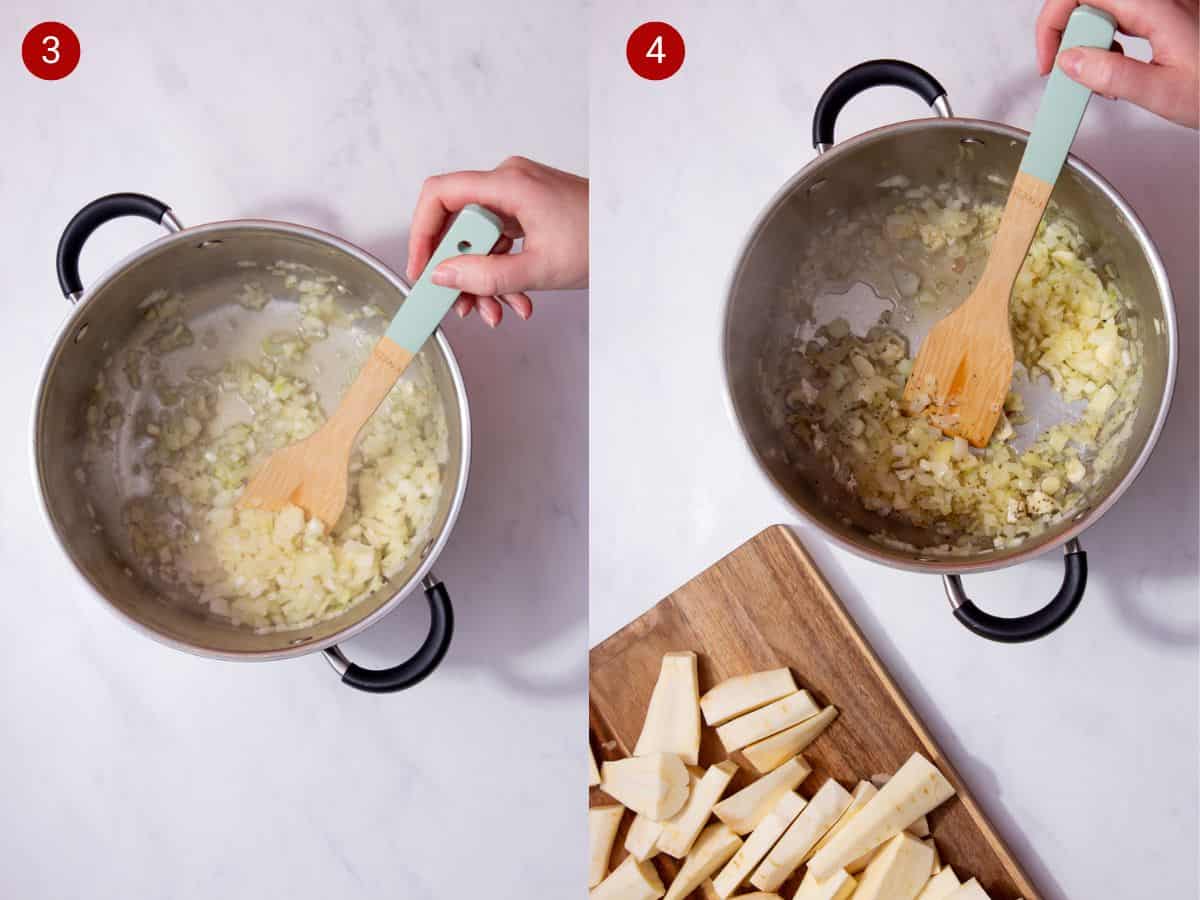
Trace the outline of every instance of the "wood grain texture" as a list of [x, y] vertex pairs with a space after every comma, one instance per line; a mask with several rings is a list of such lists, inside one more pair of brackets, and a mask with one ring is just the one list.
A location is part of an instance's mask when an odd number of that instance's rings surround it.
[[318, 430], [307, 438], [273, 453], [250, 481], [236, 504], [240, 508], [278, 510], [290, 503], [297, 506], [332, 530], [341, 514], [347, 498], [349, 460], [357, 435], [413, 360], [414, 355], [384, 335], [379, 340], [332, 415]]
[[[995, 900], [1038, 900], [1039, 895], [974, 801], [970, 793], [907, 702], [793, 533], [782, 525], [766, 529], [590, 652], [590, 721], [592, 742], [598, 759], [621, 759], [635, 746], [663, 653], [682, 649], [698, 652], [701, 692], [730, 676], [789, 665], [801, 687], [841, 710], [838, 719], [802, 754], [814, 770], [800, 789], [807, 798], [829, 777], [852, 789], [859, 780], [898, 769], [913, 751], [920, 751], [940, 768], [959, 794], [928, 817], [942, 859], [963, 876], [975, 875]], [[713, 729], [705, 727], [699, 762], [705, 767], [726, 758]], [[744, 765], [725, 796], [755, 779]], [[660, 855], [654, 859], [664, 877], [674, 877], [676, 864]], [[624, 822], [613, 857], [614, 866], [623, 858]], [[795, 876], [784, 887], [783, 896], [790, 897], [800, 882]], [[593, 789], [592, 803], [611, 802], [597, 789]], [[692, 896], [716, 897], [709, 885]]]
[[1045, 210], [1054, 186], [1021, 171], [1016, 176], [983, 273], [973, 292], [961, 305], [935, 325], [921, 345], [903, 395], [909, 406], [923, 406], [917, 398], [929, 397], [923, 413], [946, 434], [960, 436], [978, 448], [986, 446], [994, 430], [1011, 385], [1014, 360], [1009, 314], [1009, 297]]

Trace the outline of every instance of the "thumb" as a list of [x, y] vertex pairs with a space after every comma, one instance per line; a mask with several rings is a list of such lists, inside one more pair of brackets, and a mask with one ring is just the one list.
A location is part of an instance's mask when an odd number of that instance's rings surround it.
[[536, 287], [530, 254], [522, 252], [515, 254], [485, 255], [463, 255], [445, 260], [433, 271], [432, 280], [434, 284], [458, 289], [464, 292], [482, 296], [516, 293]]
[[1109, 97], [1127, 100], [1161, 115], [1170, 116], [1172, 91], [1170, 74], [1161, 68], [1127, 57], [1120, 53], [1096, 48], [1075, 47], [1063, 52], [1060, 56], [1058, 64], [1069, 77], [1093, 91]]

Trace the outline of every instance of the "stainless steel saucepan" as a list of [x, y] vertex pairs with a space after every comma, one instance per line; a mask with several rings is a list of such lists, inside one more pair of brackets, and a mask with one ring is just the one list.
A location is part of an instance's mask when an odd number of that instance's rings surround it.
[[[253, 313], [231, 301], [249, 277], [283, 260], [333, 275], [357, 304], [374, 303], [390, 318], [408, 293], [408, 285], [377, 259], [340, 238], [300, 225], [252, 219], [226, 221], [184, 228], [165, 204], [141, 194], [114, 194], [89, 203], [67, 224], [58, 249], [58, 276], [62, 290], [74, 306], [48, 358], [37, 393], [32, 433], [34, 476], [52, 532], [87, 585], [126, 621], [158, 641], [188, 652], [231, 660], [274, 660], [322, 651], [347, 686], [381, 694], [411, 687], [435, 669], [447, 651], [454, 630], [450, 595], [431, 569], [450, 534], [462, 504], [470, 460], [470, 420], [465, 386], [449, 344], [440, 330], [422, 351], [440, 395], [447, 423], [449, 456], [442, 473], [442, 491], [427, 544], [380, 589], [333, 619], [296, 630], [260, 633], [211, 614], [192, 598], [172, 595], [140, 571], [119, 526], [127, 473], [118, 457], [111, 472], [93, 472], [85, 486], [78, 481], [86, 440], [85, 411], [99, 371], [147, 328], [139, 301], [158, 289], [186, 294], [185, 319], [195, 334], [219, 327], [223, 336], [216, 351], [221, 357], [252, 354], [266, 333], [295, 328], [294, 305], [280, 299]], [[426, 594], [432, 618], [428, 638], [410, 659], [387, 670], [371, 670], [350, 663], [336, 645], [382, 619], [420, 586]], [[136, 251], [83, 290], [77, 264], [85, 240], [103, 223], [122, 216], [139, 216], [162, 224], [169, 233]], [[331, 354], [325, 378], [337, 379], [355, 343], [372, 339], [354, 331], [322, 341], [321, 352]], [[314, 385], [329, 405], [335, 385]], [[216, 368], [225, 358], [205, 359]]]
[[[814, 113], [813, 143], [818, 155], [783, 186], [758, 218], [741, 252], [728, 290], [723, 339], [726, 382], [735, 419], [761, 467], [798, 512], [839, 546], [881, 564], [940, 575], [956, 616], [967, 628], [989, 639], [1011, 642], [1037, 639], [1063, 624], [1077, 608], [1086, 586], [1087, 562], [1078, 537], [1116, 503], [1146, 463], [1167, 417], [1175, 381], [1177, 345], [1175, 312], [1168, 278], [1155, 244], [1130, 206], [1100, 174], [1072, 155], [1051, 197], [1081, 229], [1101, 266], [1111, 265], [1123, 294], [1133, 302], [1129, 315], [1139, 321], [1145, 374], [1122, 459], [1088, 491], [1084, 505], [1076, 514], [1014, 547], [948, 556], [930, 550], [946, 537], [912, 528], [902, 535], [910, 549], [886, 546], [870, 538], [880, 521], [852, 500], [835, 508], [820, 498], [821, 474], [788, 452], [783, 426], [768, 400], [764, 373], [798, 326], [817, 324], [813, 311], [795, 303], [798, 261], [830, 221], [879, 202], [879, 183], [897, 175], [914, 185], [936, 185], [952, 178], [978, 198], [1004, 203], [1008, 189], [1001, 176], [1016, 173], [1028, 133], [996, 122], [953, 117], [944, 88], [923, 69], [897, 60], [878, 60], [859, 65], [838, 77], [825, 92]], [[1065, 551], [1066, 576], [1051, 603], [1029, 615], [1007, 619], [984, 612], [965, 596], [961, 580], [963, 574], [1013, 565], [1060, 547]], [[938, 117], [887, 125], [834, 145], [834, 126], [840, 110], [854, 95], [877, 85], [899, 85], [915, 92], [928, 102]], [[852, 309], [838, 311], [853, 321]]]

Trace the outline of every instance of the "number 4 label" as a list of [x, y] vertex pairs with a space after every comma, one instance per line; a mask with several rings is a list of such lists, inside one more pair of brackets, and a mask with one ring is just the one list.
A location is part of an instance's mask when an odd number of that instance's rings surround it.
[[666, 57], [663, 47], [663, 37], [660, 33], [655, 38], [646, 54], [647, 58], [655, 59], [661, 65]]
[[683, 38], [675, 28], [665, 22], [648, 22], [641, 25], [632, 32], [627, 42], [626, 50], [627, 62], [634, 73], [647, 80], [665, 80], [678, 72], [684, 62], [685, 48]]

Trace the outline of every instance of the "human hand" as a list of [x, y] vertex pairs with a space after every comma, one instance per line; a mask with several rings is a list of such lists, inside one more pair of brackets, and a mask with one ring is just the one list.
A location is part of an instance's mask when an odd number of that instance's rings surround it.
[[[526, 291], [585, 288], [588, 281], [588, 181], [583, 178], [519, 157], [511, 157], [489, 172], [465, 171], [429, 177], [423, 185], [413, 217], [406, 274], [411, 282], [423, 272], [452, 215], [470, 203], [478, 203], [498, 214], [504, 223], [502, 237], [490, 256], [464, 255], [445, 260], [432, 272], [433, 283], [463, 290], [454, 307], [462, 318], [478, 307], [481, 318], [493, 328], [501, 322], [505, 304], [524, 320], [532, 316], [533, 304]], [[520, 252], [510, 253], [517, 238], [524, 239]]]
[[[1125, 57], [1119, 43], [1110, 50], [1091, 48], [1073, 48], [1061, 53], [1057, 63], [1068, 76], [1092, 90], [1109, 97], [1128, 100], [1174, 122], [1193, 128], [1200, 128], [1200, 2], [1196, 0], [1089, 0], [1090, 4], [1113, 14], [1122, 33], [1148, 39], [1154, 52], [1152, 62], [1146, 63]], [[1042, 75], [1050, 74], [1070, 14], [1081, 4], [1077, 0], [1046, 0], [1035, 27], [1039, 70]]]

